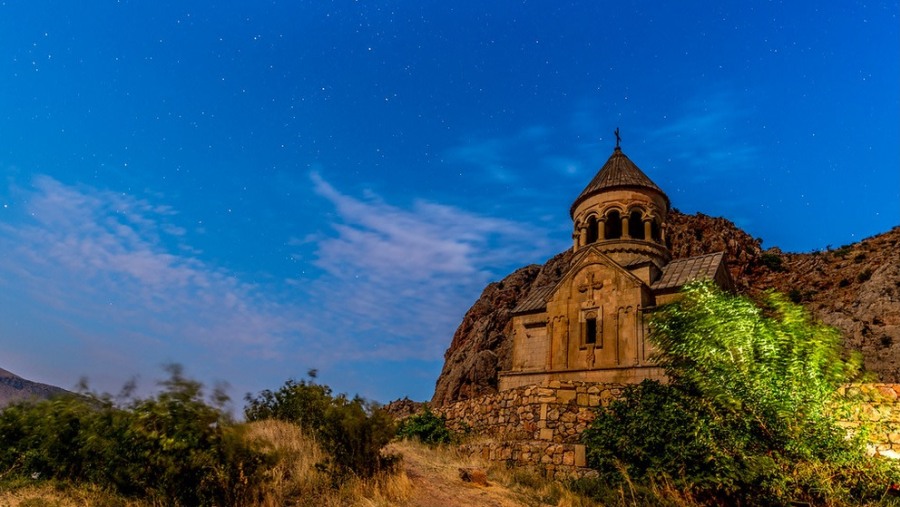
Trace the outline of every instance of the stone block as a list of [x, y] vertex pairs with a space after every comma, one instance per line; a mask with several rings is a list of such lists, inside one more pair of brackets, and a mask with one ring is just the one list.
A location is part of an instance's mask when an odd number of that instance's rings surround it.
[[575, 452], [573, 451], [567, 451], [563, 453], [563, 455], [562, 464], [571, 466], [574, 465], [575, 461]]
[[577, 397], [577, 404], [580, 406], [588, 406], [589, 402], [589, 398], [587, 394], [579, 394]]
[[544, 428], [540, 430], [539, 435], [539, 439], [542, 440], [546, 440], [548, 441], [553, 439], [554, 431], [548, 428]]
[[[557, 400], [559, 403], [566, 404], [570, 403], [576, 399], [576, 391], [572, 390], [560, 390], [557, 394]], [[577, 396], [580, 398], [580, 395]]]
[[574, 465], [578, 467], [586, 467], [586, 449], [585, 445], [578, 444], [574, 446]]

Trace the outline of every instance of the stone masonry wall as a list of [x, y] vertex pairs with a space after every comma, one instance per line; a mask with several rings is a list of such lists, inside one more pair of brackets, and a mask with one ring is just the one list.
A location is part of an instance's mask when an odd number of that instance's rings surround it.
[[900, 384], [872, 383], [864, 384], [851, 384], [842, 388], [839, 392], [850, 400], [858, 402], [855, 409], [851, 413], [838, 414], [843, 426], [853, 432], [863, 424], [868, 424], [870, 449], [891, 457], [900, 457], [900, 442]]
[[[540, 385], [526, 386], [433, 408], [436, 413], [445, 417], [449, 428], [454, 432], [465, 433], [474, 438], [462, 448], [489, 461], [506, 463], [510, 465], [537, 468], [559, 477], [586, 475], [585, 447], [579, 443], [580, 434], [594, 421], [596, 407], [606, 406], [621, 394], [625, 386], [621, 384], [605, 384], [581, 382], [551, 381]], [[851, 413], [839, 414], [843, 426], [853, 431], [864, 423], [869, 426], [870, 449], [891, 456], [891, 451], [900, 453], [900, 384], [852, 384], [841, 389], [840, 394], [860, 403]]]
[[434, 408], [435, 412], [446, 417], [448, 426], [452, 431], [469, 434], [474, 441], [463, 448], [490, 461], [504, 462], [513, 465], [539, 468], [558, 476], [582, 475], [586, 472], [585, 449], [579, 442], [579, 436], [593, 421], [597, 407], [606, 405], [621, 394], [625, 385], [558, 381], [550, 381], [540, 385], [526, 386]]

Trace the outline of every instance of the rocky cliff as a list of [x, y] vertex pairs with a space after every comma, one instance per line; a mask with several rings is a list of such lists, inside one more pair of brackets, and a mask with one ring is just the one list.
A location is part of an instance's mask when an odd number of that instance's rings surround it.
[[[807, 306], [818, 318], [842, 331], [847, 348], [862, 351], [866, 368], [885, 382], [900, 382], [900, 228], [835, 250], [802, 254], [785, 254], [776, 249], [762, 250], [761, 241], [753, 238], [726, 219], [711, 217], [702, 214], [688, 215], [674, 211], [667, 218], [674, 259], [722, 251], [726, 251], [726, 261], [739, 292], [752, 294], [772, 288]], [[432, 403], [437, 405], [495, 392], [497, 388], [497, 372], [508, 368], [511, 360], [510, 311], [534, 288], [554, 283], [562, 277], [572, 252], [566, 251], [552, 258], [544, 266], [532, 265], [521, 268], [500, 281], [489, 285], [464, 317], [445, 355], [444, 367], [437, 381]]]

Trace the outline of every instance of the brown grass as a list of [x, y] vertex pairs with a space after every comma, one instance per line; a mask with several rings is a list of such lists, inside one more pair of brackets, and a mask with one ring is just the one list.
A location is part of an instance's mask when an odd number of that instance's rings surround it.
[[102, 490], [91, 485], [77, 485], [44, 482], [34, 485], [23, 485], [4, 491], [0, 491], [0, 506], [7, 507], [163, 507], [155, 504], [137, 500], [126, 499], [118, 495]]
[[253, 507], [279, 507], [287, 505], [332, 507], [355, 506], [376, 507], [394, 505], [410, 496], [412, 485], [404, 472], [382, 473], [368, 479], [352, 479], [333, 489], [329, 477], [316, 469], [316, 464], [328, 459], [328, 455], [313, 438], [296, 425], [282, 421], [266, 420], [248, 424], [246, 437], [254, 441], [263, 450], [276, 458], [276, 464], [268, 471], [265, 484], [259, 486], [258, 501]]

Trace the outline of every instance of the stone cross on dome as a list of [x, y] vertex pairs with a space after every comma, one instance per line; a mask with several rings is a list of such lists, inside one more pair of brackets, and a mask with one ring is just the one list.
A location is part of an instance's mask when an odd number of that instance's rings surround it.
[[616, 137], [616, 148], [618, 149], [620, 148], [621, 136], [620, 138], [619, 128], [617, 127], [614, 133]]

